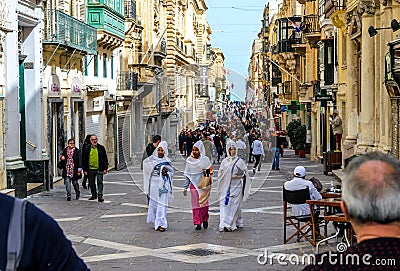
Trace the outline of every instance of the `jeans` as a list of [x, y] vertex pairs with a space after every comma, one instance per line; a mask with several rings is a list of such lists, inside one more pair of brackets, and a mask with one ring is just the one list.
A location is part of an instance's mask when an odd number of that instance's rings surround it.
[[275, 148], [271, 148], [272, 164], [272, 169], [278, 169], [279, 167], [280, 151], [280, 149], [276, 147]]
[[[91, 191], [92, 196], [95, 197], [103, 197], [103, 172], [99, 172], [98, 169], [89, 169], [88, 176], [89, 184]], [[96, 179], [97, 181], [97, 190], [96, 187]]]
[[65, 180], [66, 189], [67, 193], [67, 197], [70, 198], [71, 196], [71, 181], [74, 188], [76, 194], [80, 193], [79, 192], [79, 187], [78, 180], [76, 179], [70, 179], [72, 178], [67, 176]]

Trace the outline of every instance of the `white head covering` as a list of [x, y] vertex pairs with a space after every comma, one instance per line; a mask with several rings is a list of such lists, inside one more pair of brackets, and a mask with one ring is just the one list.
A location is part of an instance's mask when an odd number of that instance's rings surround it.
[[189, 178], [189, 179], [193, 185], [197, 187], [198, 183], [200, 179], [203, 175], [203, 170], [209, 169], [211, 165], [210, 159], [205, 155], [205, 149], [203, 144], [201, 140], [198, 140], [193, 146], [198, 148], [200, 152], [200, 156], [197, 160], [192, 156], [188, 157], [186, 161], [186, 167], [185, 165], [184, 175]]
[[[168, 145], [166, 141], [162, 141], [153, 152], [153, 153], [150, 157], [146, 158], [143, 162], [143, 180], [144, 184], [143, 188], [145, 193], [148, 193], [149, 181], [151, 177], [152, 172], [155, 166], [161, 163], [169, 162], [170, 164], [171, 160], [168, 157]], [[158, 156], [158, 149], [161, 148], [164, 150], [164, 157], [160, 158]], [[171, 176], [173, 173], [173, 168], [170, 166], [166, 166], [169, 172], [171, 172]]]
[[202, 141], [200, 140], [196, 142], [193, 146], [193, 147], [197, 147], [199, 149], [200, 153], [201, 156], [205, 156], [205, 148]]
[[[170, 160], [168, 157], [169, 152], [168, 151], [168, 145], [166, 141], [161, 141], [154, 151], [153, 150], [153, 154], [148, 158], [151, 158], [151, 161], [153, 161], [157, 163], [157, 164], [163, 162], [170, 162]], [[159, 158], [158, 155], [158, 149], [161, 148], [164, 150], [164, 156], [163, 158]], [[155, 163], [154, 166], [156, 165]], [[165, 161], [166, 160], [168, 161]]]
[[[236, 160], [237, 156], [237, 145], [233, 140], [229, 139], [228, 140], [226, 144], [226, 148], [227, 158], [229, 158], [231, 160]], [[236, 151], [234, 156], [231, 155], [229, 150], [230, 148], [234, 148]]]
[[[229, 153], [229, 148], [233, 147], [237, 149], [236, 143], [232, 140], [228, 140], [227, 145], [226, 143], [227, 156], [221, 163], [218, 173], [218, 185], [217, 196], [219, 200], [225, 197], [227, 191], [229, 186], [230, 186], [231, 182], [232, 173], [235, 174], [240, 170], [243, 171], [246, 176], [248, 176], [247, 166], [244, 161], [240, 158], [238, 158], [237, 153], [232, 157]], [[245, 194], [247, 194], [244, 198], [244, 200], [248, 198], [248, 193], [249, 189], [246, 189]], [[234, 164], [236, 166], [233, 168]]]

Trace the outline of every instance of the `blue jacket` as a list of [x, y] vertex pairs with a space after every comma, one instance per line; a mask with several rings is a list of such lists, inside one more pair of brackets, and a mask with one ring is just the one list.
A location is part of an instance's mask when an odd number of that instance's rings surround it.
[[[48, 215], [32, 204], [28, 203], [26, 207], [25, 222], [25, 235], [23, 252], [18, 271], [39, 270], [43, 271], [46, 270], [74, 270], [78, 271], [83, 270], [89, 270], [83, 260], [78, 257], [73, 248], [71, 242], [67, 239], [62, 230], [58, 225], [57, 222]], [[14, 202], [14, 198], [0, 193], [0, 270], [5, 270], [7, 257], [6, 253], [7, 249], [8, 227], [12, 208]]]

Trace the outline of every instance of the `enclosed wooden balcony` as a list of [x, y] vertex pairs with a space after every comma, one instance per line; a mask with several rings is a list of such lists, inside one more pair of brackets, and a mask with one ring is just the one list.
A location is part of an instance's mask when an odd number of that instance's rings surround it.
[[43, 44], [60, 46], [60, 45], [85, 52], [88, 54], [97, 54], [97, 34], [96, 29], [58, 10], [49, 9], [44, 12], [44, 27]]

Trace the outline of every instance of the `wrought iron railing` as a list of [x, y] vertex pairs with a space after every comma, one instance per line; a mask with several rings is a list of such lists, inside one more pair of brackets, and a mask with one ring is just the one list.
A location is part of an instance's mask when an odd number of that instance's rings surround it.
[[346, 8], [346, 4], [345, 0], [325, 0], [324, 11], [326, 17], [328, 17], [334, 13], [336, 11], [341, 10], [345, 10]]
[[125, 3], [124, 8], [124, 14], [126, 18], [134, 19], [136, 22], [136, 1], [134, 0], [125, 0], [124, 3]]
[[45, 25], [44, 28], [44, 33], [43, 44], [59, 44], [83, 51], [89, 54], [97, 54], [97, 32], [96, 28], [90, 26], [58, 10], [49, 9], [45, 11], [44, 18]]
[[129, 71], [122, 71], [117, 74], [117, 90], [120, 91], [127, 91], [125, 90], [136, 91], [138, 88], [138, 73], [136, 73]]
[[291, 38], [284, 40], [278, 41], [276, 52], [277, 50], [277, 53], [288, 52], [294, 52], [294, 48], [291, 46], [294, 44], [301, 44], [302, 42], [302, 38], [300, 37], [294, 37], [296, 38]]
[[302, 30], [304, 34], [316, 34], [320, 33], [320, 31], [319, 16], [315, 14], [310, 14], [312, 15], [307, 15], [303, 16], [303, 21], [301, 25]]

